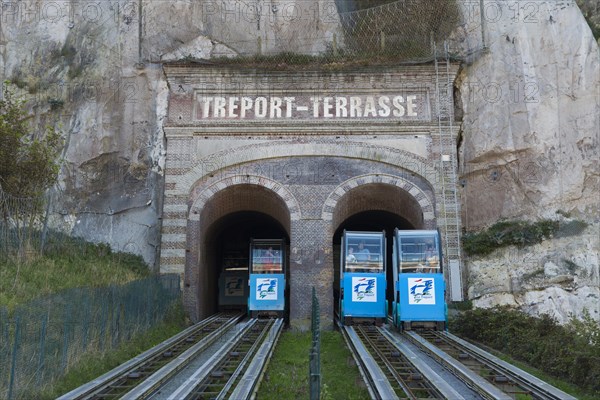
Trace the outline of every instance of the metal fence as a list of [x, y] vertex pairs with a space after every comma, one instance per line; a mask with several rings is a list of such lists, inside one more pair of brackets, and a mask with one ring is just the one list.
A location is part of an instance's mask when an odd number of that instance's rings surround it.
[[21, 198], [13, 196], [5, 192], [0, 185], [0, 255], [8, 255], [17, 257], [22, 259], [30, 252], [39, 250], [43, 224], [43, 215], [44, 197], [32, 198]]
[[312, 341], [309, 359], [309, 372], [310, 394], [310, 400], [320, 400], [321, 378], [320, 347], [321, 343], [320, 332], [320, 308], [318, 299], [316, 296], [315, 288], [313, 286], [312, 291], [312, 310], [311, 321]]
[[9, 400], [35, 398], [37, 393], [82, 359], [84, 353], [101, 353], [114, 347], [138, 333], [143, 332], [164, 318], [180, 298], [179, 275], [164, 275], [131, 282], [125, 285], [100, 288], [75, 288], [35, 300], [17, 307], [13, 312], [0, 307], [0, 398]]

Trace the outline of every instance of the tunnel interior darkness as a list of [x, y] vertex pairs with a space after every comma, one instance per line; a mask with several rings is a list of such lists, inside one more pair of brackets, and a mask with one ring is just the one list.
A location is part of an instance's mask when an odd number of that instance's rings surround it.
[[212, 289], [207, 299], [213, 313], [218, 311], [218, 279], [223, 268], [224, 263], [233, 264], [241, 268], [249, 266], [249, 247], [250, 239], [275, 239], [284, 238], [289, 248], [289, 238], [286, 231], [276, 219], [264, 213], [253, 211], [240, 211], [223, 216], [212, 224], [206, 236], [205, 258], [208, 275], [211, 283], [208, 287]]
[[390, 306], [393, 295], [393, 283], [392, 266], [392, 251], [393, 233], [396, 228], [403, 230], [414, 229], [416, 228], [404, 218], [396, 214], [385, 211], [364, 211], [349, 217], [340, 225], [333, 236], [334, 288], [334, 307], [336, 314], [339, 310], [340, 266], [340, 260], [341, 240], [344, 230], [351, 231], [369, 231], [380, 232], [385, 229], [386, 235], [386, 262], [387, 268], [386, 275], [386, 279], [388, 283], [386, 290], [386, 297]]
[[190, 284], [184, 288], [184, 295], [194, 299], [195, 309], [190, 311], [198, 321], [218, 311], [218, 280], [225, 251], [238, 252], [243, 256], [249, 252], [249, 238], [255, 236], [256, 238], [273, 235], [277, 238], [285, 238], [289, 244], [290, 216], [287, 205], [281, 197], [273, 191], [264, 186], [249, 184], [236, 184], [222, 189], [212, 195], [209, 200], [200, 207], [193, 206], [193, 213], [199, 213], [198, 222], [190, 224], [188, 235], [193, 238], [189, 245], [189, 252], [186, 263], [186, 273], [190, 278]]

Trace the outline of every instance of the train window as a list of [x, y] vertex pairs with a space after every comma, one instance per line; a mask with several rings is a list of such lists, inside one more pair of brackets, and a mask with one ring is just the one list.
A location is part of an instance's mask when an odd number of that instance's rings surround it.
[[279, 273], [283, 272], [283, 258], [282, 256], [283, 252], [280, 244], [254, 244], [252, 251], [252, 267], [253, 273]]
[[248, 257], [247, 252], [233, 250], [224, 251], [222, 259], [222, 269], [225, 271], [248, 271]]
[[440, 258], [438, 242], [435, 235], [420, 235], [416, 236], [404, 235], [399, 238], [400, 247], [399, 264], [401, 272], [440, 272]]
[[383, 242], [384, 238], [381, 233], [353, 233], [347, 232], [345, 238], [345, 253], [346, 257], [345, 268], [348, 272], [382, 272], [384, 259], [385, 255], [383, 253], [384, 249]]

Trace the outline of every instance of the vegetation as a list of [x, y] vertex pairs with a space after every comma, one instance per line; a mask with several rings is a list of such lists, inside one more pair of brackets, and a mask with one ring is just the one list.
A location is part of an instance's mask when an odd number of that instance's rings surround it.
[[586, 222], [575, 220], [564, 223], [552, 220], [542, 220], [537, 222], [532, 223], [525, 221], [502, 221], [498, 222], [486, 230], [475, 233], [468, 233], [463, 236], [463, 248], [466, 254], [472, 256], [476, 255], [483, 256], [490, 254], [496, 249], [513, 245], [522, 247], [536, 244], [552, 237], [564, 237], [580, 234], [587, 226]]
[[141, 257], [126, 253], [113, 253], [107, 244], [92, 244], [76, 238], [70, 238], [64, 235], [55, 234], [50, 238], [43, 256], [39, 256], [25, 261], [4, 257], [0, 257], [0, 306], [7, 306], [11, 308], [34, 298], [69, 288], [87, 286], [102, 286], [112, 284], [121, 284], [150, 275], [150, 270]]
[[[3, 97], [0, 101], [0, 185], [3, 191], [17, 197], [38, 197], [56, 182], [59, 170], [59, 163], [57, 159], [62, 146], [60, 134], [51, 127], [47, 127], [45, 132], [37, 134], [31, 131], [28, 121], [29, 117], [24, 107], [24, 101], [15, 98], [13, 93], [8, 89], [8, 81], [4, 88]], [[2, 217], [7, 218], [4, 212]]]
[[84, 356], [81, 361], [69, 369], [66, 375], [60, 379], [50, 388], [41, 394], [36, 395], [36, 398], [43, 399], [53, 399], [78, 387], [85, 383], [94, 379], [106, 372], [111, 370], [126, 361], [180, 332], [185, 327], [183, 307], [179, 303], [172, 313], [169, 313], [165, 321], [157, 325], [147, 332], [139, 334], [130, 340], [122, 343], [113, 351], [101, 354], [97, 353], [91, 353]]
[[477, 309], [465, 312], [451, 320], [450, 328], [458, 335], [491, 347], [527, 364], [536, 366], [540, 370], [553, 377], [569, 382], [577, 387], [588, 391], [593, 399], [600, 395], [600, 326], [587, 313], [582, 320], [573, 319], [569, 325], [560, 325], [552, 318], [546, 315], [539, 318], [532, 317], [524, 313], [505, 307], [497, 307], [493, 309]]
[[594, 36], [597, 40], [600, 39], [600, 3], [596, 0], [576, 0], [576, 1], [582, 12], [591, 29]]
[[[287, 332], [282, 334], [269, 365], [265, 379], [260, 387], [257, 398], [264, 399], [277, 399], [286, 398], [309, 399], [309, 368], [308, 364], [311, 341], [311, 333]], [[321, 399], [363, 399], [369, 397], [367, 390], [361, 384], [361, 379], [357, 368], [354, 364], [351, 356], [339, 332], [323, 332], [321, 347], [321, 368], [322, 374]]]
[[[457, 26], [462, 17], [456, 1], [433, 2], [429, 0], [417, 0], [409, 2], [398, 2], [394, 0], [359, 0], [346, 5], [349, 12], [340, 13], [341, 24], [344, 29], [343, 38], [334, 36], [328, 46], [328, 50], [318, 55], [283, 52], [278, 54], [262, 55], [262, 41], [257, 40], [256, 47], [258, 54], [234, 57], [222, 57], [209, 60], [210, 64], [269, 70], [303, 70], [310, 68], [322, 71], [335, 71], [378, 66], [395, 66], [401, 63], [427, 62], [433, 60], [432, 38], [437, 44], [442, 43]], [[188, 63], [196, 61], [206, 64], [206, 60], [194, 60], [191, 56], [183, 60]], [[389, 3], [395, 3], [385, 7], [377, 8]]]

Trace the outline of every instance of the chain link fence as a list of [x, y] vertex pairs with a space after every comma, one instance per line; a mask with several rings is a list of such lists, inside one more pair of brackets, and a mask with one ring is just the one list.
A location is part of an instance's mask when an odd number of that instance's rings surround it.
[[[90, 252], [102, 256], [109, 255], [118, 262], [124, 259], [132, 259], [141, 254], [143, 250], [140, 246], [138, 236], [124, 241], [113, 240], [110, 235], [114, 216], [107, 213], [74, 208], [66, 209], [63, 203], [67, 195], [55, 188], [48, 191], [46, 195], [35, 198], [21, 198], [13, 196], [2, 190], [0, 185], [0, 261], [30, 262], [43, 255], [62, 254], [68, 253], [80, 258], [85, 258]], [[79, 235], [86, 228], [91, 235], [93, 243], [77, 236], [76, 228], [82, 216], [86, 217], [87, 225], [79, 230]], [[143, 221], [138, 224], [143, 225]]]
[[180, 298], [180, 283], [178, 275], [163, 275], [131, 282], [125, 285], [100, 288], [77, 288], [40, 298], [17, 307], [11, 312], [4, 307], [0, 308], [0, 398], [11, 400], [35, 398], [37, 393], [77, 363], [85, 353], [100, 353], [114, 348], [137, 333], [144, 332], [164, 318]]
[[20, 259], [27, 257], [28, 253], [39, 251], [44, 219], [43, 214], [44, 198], [21, 198], [13, 196], [3, 191], [0, 185], [0, 255], [5, 256], [16, 257]]

